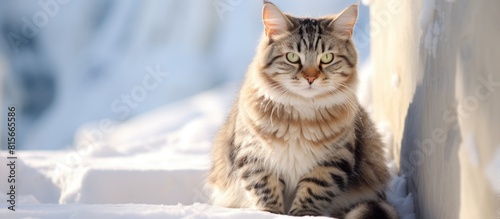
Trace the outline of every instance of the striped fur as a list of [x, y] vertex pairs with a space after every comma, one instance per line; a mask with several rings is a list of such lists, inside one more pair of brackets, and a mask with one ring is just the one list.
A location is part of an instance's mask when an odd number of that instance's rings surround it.
[[[281, 214], [300, 215], [322, 215], [343, 218], [397, 218], [396, 212], [385, 200], [383, 191], [389, 179], [380, 137], [366, 113], [359, 105], [355, 93], [357, 81], [357, 55], [351, 39], [352, 30], [357, 16], [357, 5], [351, 6], [339, 15], [316, 19], [295, 17], [283, 14], [275, 5], [265, 2], [263, 16], [266, 29], [255, 58], [249, 69], [246, 79], [226, 121], [216, 138], [213, 150], [213, 162], [208, 181], [214, 204], [233, 208], [252, 208]], [[325, 53], [334, 53], [333, 61], [324, 65], [320, 60]], [[293, 64], [287, 57], [289, 51], [299, 55], [300, 61]]]

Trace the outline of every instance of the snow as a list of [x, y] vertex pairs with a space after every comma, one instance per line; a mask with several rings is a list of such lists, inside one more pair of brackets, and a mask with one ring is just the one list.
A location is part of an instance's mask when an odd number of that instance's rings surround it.
[[434, 21], [428, 26], [424, 40], [424, 47], [428, 54], [432, 57], [436, 57], [437, 49], [441, 28], [438, 21]]
[[[170, 104], [114, 127], [100, 138], [94, 138], [87, 142], [87, 147], [81, 142], [76, 142], [76, 147], [65, 151], [19, 151], [17, 183], [18, 207], [15, 213], [8, 210], [5, 202], [0, 203], [0, 218], [155, 218], [256, 218], [288, 218], [283, 216], [245, 209], [229, 209], [208, 205], [208, 193], [204, 188], [204, 180], [210, 164], [210, 147], [213, 136], [221, 124], [238, 88], [238, 84], [228, 84], [187, 99]], [[395, 177], [387, 191], [388, 200], [396, 206], [402, 218], [413, 218], [413, 196], [406, 191], [406, 179], [402, 177]], [[0, 199], [5, 200], [7, 182], [3, 180], [0, 183]], [[96, 125], [88, 125], [75, 135], [80, 136], [85, 132], [94, 129]], [[0, 176], [7, 176], [7, 168], [0, 168]], [[76, 138], [85, 142], [86, 138]], [[1, 153], [2, 159], [7, 154]], [[390, 164], [394, 172], [394, 164]]]
[[406, 178], [403, 176], [394, 179], [391, 183], [389, 187], [386, 192], [388, 201], [396, 208], [401, 219], [415, 219], [416, 217], [414, 209], [413, 194], [407, 192], [407, 183]]
[[440, 31], [441, 33], [441, 28], [439, 22], [435, 20], [436, 6], [436, 0], [424, 0], [422, 8], [419, 17], [419, 25], [421, 29], [425, 35], [424, 40], [424, 47], [428, 54], [429, 54], [433, 57], [436, 57], [437, 49], [437, 45], [439, 41]]
[[424, 0], [423, 3], [423, 4], [419, 17], [419, 25], [421, 29], [421, 30], [425, 31], [434, 18], [436, 7], [436, 0]]
[[500, 150], [498, 146], [492, 157], [491, 161], [486, 168], [486, 175], [493, 188], [496, 192], [498, 194], [500, 194]]
[[370, 5], [372, 1], [373, 0], [362, 0], [362, 3], [365, 5]]
[[[42, 209], [35, 205], [30, 205], [24, 206], [22, 210], [16, 211], [16, 213], [0, 212], [1, 218], [48, 219], [86, 219], [90, 218], [97, 219], [110, 219], [114, 218], [127, 219], [145, 218], [152, 219], [176, 219], [180, 218], [201, 219], [211, 218], [228, 219], [238, 218], [241, 219], [248, 219], [259, 218], [268, 219], [291, 218], [291, 217], [280, 215], [275, 215], [265, 212], [259, 212], [248, 209], [229, 209], [202, 204], [196, 204], [188, 206], [179, 205], [169, 205], [171, 206], [157, 205], [123, 204], [121, 205], [47, 205]], [[317, 217], [320, 218], [327, 218], [325, 217]]]
[[360, 75], [359, 79], [358, 92], [358, 98], [360, 103], [365, 109], [366, 111], [371, 113], [373, 110], [371, 109], [372, 105], [372, 85], [373, 69], [371, 60], [369, 59], [365, 64], [361, 65], [358, 72]]
[[395, 73], [394, 72], [391, 76], [391, 87], [395, 90], [397, 90], [398, 89], [400, 84], [400, 79], [401, 81], [399, 74]]
[[467, 151], [468, 156], [470, 159], [471, 164], [475, 167], [478, 168], [480, 164], [479, 152], [477, 147], [476, 144], [475, 136], [473, 134], [469, 133], [467, 136], [463, 145]]

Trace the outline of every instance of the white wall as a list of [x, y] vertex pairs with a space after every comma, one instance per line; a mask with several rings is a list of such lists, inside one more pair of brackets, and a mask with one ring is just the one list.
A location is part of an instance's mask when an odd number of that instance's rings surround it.
[[500, 218], [500, 185], [500, 46], [499, 42], [500, 1], [483, 0], [471, 1], [445, 1], [423, 0], [410, 1], [390, 0], [376, 0], [371, 6], [372, 34], [372, 59], [374, 67], [373, 86], [374, 118], [380, 122], [388, 122], [394, 137], [391, 153], [399, 160], [401, 174], [409, 176], [409, 188], [414, 195], [418, 218]]

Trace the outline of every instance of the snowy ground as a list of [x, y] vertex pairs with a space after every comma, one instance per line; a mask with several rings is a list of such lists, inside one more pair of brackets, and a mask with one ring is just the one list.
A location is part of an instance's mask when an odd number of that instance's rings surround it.
[[[203, 188], [203, 180], [210, 164], [209, 155], [211, 140], [221, 123], [237, 89], [237, 84], [229, 84], [176, 103], [168, 105], [124, 123], [110, 128], [102, 121], [81, 128], [75, 137], [75, 147], [65, 151], [18, 151], [17, 170], [17, 212], [11, 212], [4, 201], [0, 204], [0, 218], [48, 218], [52, 219], [65, 218], [243, 218], [288, 218], [284, 216], [250, 210], [220, 208], [206, 204], [208, 195]], [[413, 197], [406, 192], [406, 181], [402, 176], [394, 179], [387, 191], [389, 199], [398, 209], [403, 218], [413, 218]], [[0, 180], [0, 200], [6, 200], [7, 184], [5, 180]], [[8, 176], [7, 168], [2, 164], [0, 176]], [[4, 164], [6, 154], [0, 155]]]

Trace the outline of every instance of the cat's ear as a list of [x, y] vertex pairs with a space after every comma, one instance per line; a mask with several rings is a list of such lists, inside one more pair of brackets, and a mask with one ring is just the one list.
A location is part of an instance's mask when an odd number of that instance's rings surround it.
[[262, 13], [266, 36], [270, 38], [284, 34], [289, 33], [293, 25], [293, 24], [281, 10], [277, 6], [272, 3], [265, 1], [264, 0], [263, 13]]
[[333, 29], [334, 34], [338, 36], [343, 39], [349, 39], [352, 35], [355, 24], [357, 20], [358, 14], [358, 4], [354, 4], [344, 10], [332, 21], [330, 25]]

